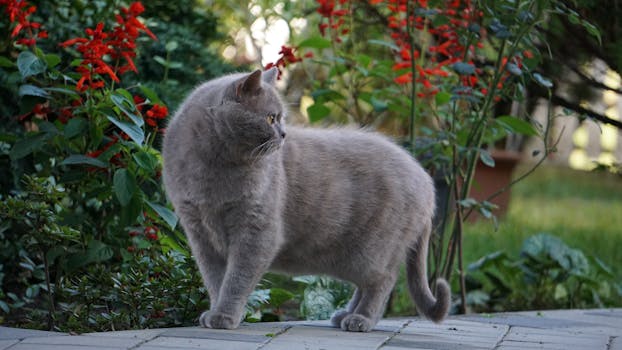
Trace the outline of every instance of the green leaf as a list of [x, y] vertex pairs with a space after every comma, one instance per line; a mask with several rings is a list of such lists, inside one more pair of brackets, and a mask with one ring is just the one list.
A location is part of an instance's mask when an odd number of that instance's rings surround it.
[[42, 89], [46, 90], [44, 91], [51, 92], [57, 92], [62, 93], [67, 95], [78, 96], [79, 94], [74, 90], [64, 88], [54, 87], [47, 87]]
[[445, 105], [446, 104], [450, 102], [451, 98], [452, 95], [450, 93], [443, 91], [439, 91], [435, 96], [436, 105], [439, 106]]
[[144, 138], [144, 133], [143, 129], [135, 125], [120, 121], [113, 117], [107, 115], [107, 118], [124, 132], [135, 142], [140, 145], [142, 145]]
[[47, 67], [52, 68], [59, 64], [61, 61], [61, 59], [59, 55], [53, 54], [46, 54], [44, 57]]
[[169, 66], [168, 65], [167, 61], [162, 57], [157, 55], [152, 58], [156, 61], [156, 62], [165, 67]]
[[172, 229], [174, 229], [177, 224], [178, 220], [178, 218], [175, 214], [175, 213], [165, 207], [151, 202], [145, 199], [145, 203], [149, 205], [171, 228]]
[[131, 119], [136, 126], [142, 127], [144, 123], [143, 119], [136, 115], [135, 113], [137, 109], [135, 105], [131, 94], [126, 90], [122, 89], [118, 89], [112, 93], [110, 97], [112, 102], [127, 116]]
[[521, 69], [517, 64], [511, 62], [506, 64], [506, 69], [512, 74], [518, 76], [522, 75], [522, 73], [523, 73]]
[[317, 122], [321, 120], [330, 114], [330, 109], [324, 105], [323, 104], [315, 103], [307, 108], [307, 110], [311, 124]]
[[67, 124], [65, 125], [64, 130], [64, 136], [68, 139], [70, 139], [79, 135], [83, 133], [87, 126], [87, 123], [85, 119], [78, 117], [69, 120]]
[[49, 134], [44, 133], [39, 133], [20, 140], [14, 144], [9, 154], [12, 161], [14, 161], [22, 158], [40, 149], [44, 146]]
[[154, 172], [158, 164], [158, 161], [156, 157], [148, 152], [144, 151], [145, 150], [141, 150], [133, 155], [133, 158], [140, 167], [146, 171], [150, 173]]
[[542, 76], [542, 75], [538, 73], [534, 73], [533, 76], [534, 80], [540, 85], [548, 89], [552, 88], [553, 86], [553, 84], [551, 80]]
[[50, 97], [49, 93], [45, 90], [36, 86], [28, 84], [24, 84], [19, 87], [19, 93], [18, 91], [19, 96], [36, 96], [46, 98], [50, 98]]
[[495, 161], [487, 150], [482, 149], [481, 151], [480, 149], [480, 160], [486, 165], [490, 167], [494, 167], [495, 165]]
[[331, 46], [331, 42], [329, 40], [322, 37], [312, 37], [305, 40], [298, 44], [298, 48], [310, 48], [323, 49], [328, 48]]
[[463, 62], [457, 62], [452, 65], [452, 67], [458, 74], [463, 75], [470, 75], [475, 73], [475, 66], [471, 64]]
[[94, 263], [102, 263], [112, 258], [114, 254], [112, 247], [98, 240], [93, 240], [89, 242], [85, 251], [72, 254], [67, 260], [67, 264], [66, 264], [68, 272], [75, 271], [84, 266]]
[[35, 75], [42, 73], [46, 70], [46, 64], [30, 51], [22, 51], [18, 56], [17, 61], [17, 65], [23, 79]]
[[0, 309], [6, 313], [7, 315], [10, 311], [8, 304], [4, 301], [0, 300]]
[[370, 44], [374, 45], [378, 45], [382, 46], [387, 47], [395, 51], [400, 51], [400, 48], [397, 46], [392, 42], [381, 40], [373, 39], [366, 41]]
[[162, 104], [162, 102], [156, 92], [150, 88], [144, 85], [140, 85], [139, 87], [142, 92], [145, 96], [151, 103], [158, 104]]
[[522, 119], [512, 116], [501, 116], [495, 119], [498, 124], [505, 128], [508, 132], [526, 135], [529, 136], [537, 136], [538, 132], [532, 124]]
[[177, 41], [170, 41], [165, 45], [165, 49], [167, 52], [171, 52], [177, 49], [178, 48], [178, 44]]
[[601, 46], [602, 46], [602, 41], [601, 34], [597, 27], [591, 23], [587, 21], [582, 21], [581, 23], [584, 28], [585, 28], [587, 32], [596, 38]]
[[15, 66], [15, 63], [11, 60], [7, 58], [4, 56], [0, 56], [0, 67], [7, 68]]
[[290, 300], [294, 298], [294, 294], [284, 289], [278, 288], [271, 288], [270, 291], [270, 304], [275, 307], [279, 307], [285, 302]]
[[113, 188], [119, 202], [123, 206], [127, 206], [137, 189], [136, 181], [133, 175], [127, 169], [123, 168], [115, 171], [113, 178]]
[[374, 111], [379, 112], [383, 112], [387, 110], [388, 109], [388, 105], [387, 101], [385, 101], [378, 99], [374, 96], [372, 96], [370, 101], [374, 109]]
[[86, 165], [98, 167], [102, 168], [106, 168], [107, 164], [99, 159], [79, 154], [74, 154], [76, 155], [71, 155], [64, 159], [61, 163], [61, 165]]

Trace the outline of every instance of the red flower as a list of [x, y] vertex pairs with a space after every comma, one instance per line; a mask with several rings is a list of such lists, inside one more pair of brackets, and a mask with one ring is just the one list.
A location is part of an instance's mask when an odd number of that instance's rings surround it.
[[149, 125], [153, 127], [157, 127], [157, 119], [163, 119], [169, 114], [168, 109], [165, 105], [154, 104], [152, 108], [148, 111], [145, 113], [146, 119], [145, 117], [145, 122]]
[[47, 32], [43, 31], [36, 33], [36, 31], [40, 29], [41, 24], [37, 22], [31, 22], [28, 17], [36, 11], [36, 6], [32, 6], [26, 0], [0, 0], [0, 5], [6, 5], [5, 12], [8, 16], [11, 23], [17, 23], [11, 32], [11, 37], [16, 37], [22, 32], [26, 32], [26, 38], [21, 38], [16, 41], [17, 44], [32, 46], [36, 45], [36, 38], [47, 38]]
[[[124, 16], [116, 15], [117, 24], [111, 32], [105, 32], [103, 22], [98, 23], [95, 29], [86, 29], [87, 38], [72, 38], [60, 44], [64, 47], [76, 45], [76, 50], [82, 54], [83, 59], [76, 71], [82, 75], [76, 85], [77, 90], [98, 89], [104, 87], [105, 83], [101, 76], [106, 75], [115, 82], [119, 82], [118, 74], [122, 74], [128, 71], [138, 71], [133, 61], [136, 55], [136, 40], [142, 31], [155, 40], [155, 35], [143, 24], [137, 19], [138, 15], [144, 11], [144, 6], [139, 2], [134, 2], [127, 8], [120, 8]], [[118, 62], [124, 59], [125, 65], [115, 65], [115, 70], [103, 60], [107, 55]]]
[[[269, 69], [276, 66], [279, 72], [278, 79], [280, 79], [282, 74], [282, 69], [289, 64], [299, 62], [303, 60], [303, 58], [295, 55], [296, 47], [289, 47], [284, 44], [279, 52], [281, 56], [276, 63], [269, 63], [265, 66], [265, 70]], [[312, 57], [312, 53], [307, 53], [302, 57]]]

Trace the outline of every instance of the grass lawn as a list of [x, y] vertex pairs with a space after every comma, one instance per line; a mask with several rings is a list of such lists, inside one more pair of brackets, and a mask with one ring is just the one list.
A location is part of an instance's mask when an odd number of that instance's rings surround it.
[[[622, 280], [622, 177], [612, 175], [607, 173], [587, 172], [549, 166], [541, 168], [513, 188], [509, 211], [506, 216], [500, 219], [497, 232], [490, 221], [485, 221], [469, 224], [465, 227], [464, 249], [465, 265], [488, 253], [498, 250], [504, 250], [510, 254], [517, 255], [525, 238], [538, 233], [545, 232], [558, 236], [571, 247], [580, 249], [587, 255], [598, 257], [610, 266], [615, 272], [618, 278]], [[517, 174], [524, 170], [518, 169]]]

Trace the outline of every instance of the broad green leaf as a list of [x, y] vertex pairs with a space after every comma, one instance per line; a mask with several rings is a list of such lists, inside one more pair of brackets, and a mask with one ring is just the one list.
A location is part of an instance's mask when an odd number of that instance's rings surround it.
[[382, 100], [378, 99], [374, 96], [372, 96], [370, 102], [376, 112], [383, 112], [387, 110], [388, 109], [388, 105], [387, 101]]
[[19, 87], [19, 96], [26, 96], [24, 95], [32, 96], [36, 96], [46, 98], [50, 98], [50, 97], [49, 93], [45, 90], [36, 86], [28, 84], [24, 84]]
[[451, 94], [447, 92], [443, 91], [439, 91], [435, 96], [435, 101], [437, 106], [441, 106], [447, 104], [451, 99]]
[[70, 139], [79, 135], [85, 131], [87, 126], [87, 123], [85, 119], [78, 117], [69, 120], [64, 128], [64, 134], [67, 139]]
[[107, 118], [124, 132], [135, 142], [140, 145], [142, 145], [144, 138], [144, 133], [143, 129], [135, 125], [120, 121], [113, 117], [107, 115]]
[[311, 123], [317, 122], [321, 120], [330, 114], [330, 109], [324, 105], [316, 103], [307, 108], [307, 110], [309, 117]]
[[514, 133], [521, 134], [529, 136], [537, 136], [538, 132], [533, 125], [526, 121], [522, 119], [512, 116], [501, 116], [496, 118], [496, 122], [503, 127], [509, 132]]
[[59, 64], [61, 61], [61, 59], [59, 55], [53, 54], [46, 54], [44, 57], [47, 67], [52, 68]]
[[329, 40], [322, 37], [312, 37], [305, 40], [298, 44], [298, 48], [310, 48], [323, 49], [328, 48], [332, 45], [331, 44]]
[[151, 103], [158, 104], [162, 104], [162, 102], [156, 92], [150, 88], [144, 85], [140, 85], [139, 87], [145, 96]]
[[175, 214], [175, 213], [165, 207], [151, 202], [145, 199], [145, 203], [147, 203], [173, 230], [177, 224], [178, 220], [178, 218]]
[[35, 75], [42, 73], [46, 70], [46, 63], [39, 59], [35, 54], [30, 51], [22, 51], [18, 56], [17, 61], [17, 65], [23, 79]]
[[142, 127], [144, 123], [143, 119], [135, 114], [136, 110], [137, 110], [132, 97], [127, 90], [122, 89], [118, 89], [110, 95], [111, 100], [125, 115], [129, 117], [136, 126]]
[[20, 159], [40, 149], [44, 146], [49, 134], [44, 133], [39, 133], [20, 140], [14, 144], [9, 154], [11, 160], [15, 160]]
[[284, 289], [280, 288], [271, 288], [270, 291], [270, 304], [275, 307], [279, 307], [285, 302], [294, 298], [294, 294]]
[[133, 158], [140, 167], [149, 173], [154, 172], [158, 164], [158, 161], [156, 157], [148, 152], [144, 151], [143, 149], [138, 152], [133, 154]]
[[137, 189], [136, 181], [133, 175], [127, 169], [123, 168], [115, 171], [113, 178], [113, 185], [114, 191], [119, 201], [122, 206], [126, 206], [130, 201], [133, 195]]
[[104, 168], [108, 167], [106, 163], [96, 158], [90, 157], [85, 155], [75, 154], [76, 155], [71, 155], [64, 159], [61, 163], [61, 165], [86, 165]]
[[0, 67], [2, 67], [6, 68], [15, 66], [15, 63], [11, 60], [7, 58], [4, 56], [0, 56]]

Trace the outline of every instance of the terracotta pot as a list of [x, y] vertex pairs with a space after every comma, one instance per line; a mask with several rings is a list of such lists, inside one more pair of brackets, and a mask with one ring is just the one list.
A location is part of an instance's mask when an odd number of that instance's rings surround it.
[[[502, 188], [506, 186], [511, 182], [513, 171], [521, 158], [521, 153], [513, 151], [494, 150], [490, 152], [495, 162], [495, 167], [490, 167], [484, 164], [480, 161], [477, 165], [471, 190], [470, 197], [480, 201], [486, 200], [491, 195]], [[493, 214], [500, 218], [507, 212], [510, 200], [510, 189], [508, 189], [490, 201], [498, 206], [498, 209], [494, 210]], [[469, 221], [474, 221], [483, 218], [479, 212], [475, 212], [469, 217]]]

